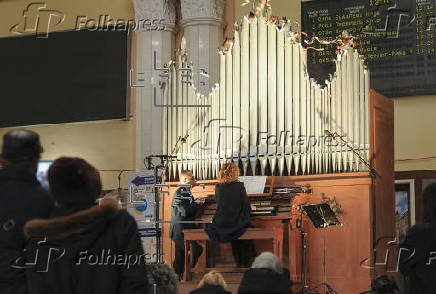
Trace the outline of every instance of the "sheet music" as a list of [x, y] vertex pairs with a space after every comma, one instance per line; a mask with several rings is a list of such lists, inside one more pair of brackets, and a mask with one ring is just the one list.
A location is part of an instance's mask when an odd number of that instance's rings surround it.
[[243, 182], [247, 192], [247, 194], [263, 194], [264, 192], [266, 181], [267, 176], [241, 176], [240, 178], [239, 176], [239, 181]]

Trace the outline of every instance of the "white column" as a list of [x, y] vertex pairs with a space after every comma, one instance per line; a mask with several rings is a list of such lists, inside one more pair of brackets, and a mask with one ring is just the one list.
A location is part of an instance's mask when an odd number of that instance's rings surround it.
[[161, 68], [171, 60], [174, 46], [175, 11], [175, 7], [170, 4], [174, 1], [156, 0], [132, 0], [134, 5], [136, 21], [142, 24], [159, 23], [163, 25], [141, 26], [141, 30], [135, 32], [136, 36], [136, 67], [133, 71], [132, 78], [132, 82], [136, 87], [132, 89], [136, 94], [136, 169], [141, 170], [145, 169], [143, 161], [147, 155], [162, 153], [162, 113], [164, 108], [154, 106], [154, 88], [156, 88], [157, 103], [162, 105], [161, 92], [158, 82], [166, 80], [158, 76], [164, 72], [155, 70], [154, 59], [154, 52], [156, 52], [156, 64], [157, 68]]
[[180, 23], [183, 29], [185, 37], [187, 41], [187, 49], [189, 58], [193, 63], [196, 73], [203, 69], [209, 74], [209, 79], [197, 74], [194, 77], [194, 85], [201, 94], [207, 95], [212, 87], [219, 81], [219, 66], [218, 49], [221, 45], [223, 41], [223, 17], [225, 4], [225, 0], [181, 0], [181, 14], [182, 18]]

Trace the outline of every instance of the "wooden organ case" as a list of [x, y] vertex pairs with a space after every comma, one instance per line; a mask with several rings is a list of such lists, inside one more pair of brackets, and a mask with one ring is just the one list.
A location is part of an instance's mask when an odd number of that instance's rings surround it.
[[[289, 268], [293, 281], [301, 281], [301, 240], [295, 221], [301, 216], [295, 208], [304, 203], [318, 203], [327, 198], [334, 199], [342, 206], [343, 214], [338, 215], [343, 227], [317, 230], [305, 217], [303, 223], [308, 235], [308, 279], [311, 286], [326, 282], [342, 293], [355, 293], [368, 290], [375, 275], [387, 271], [386, 267], [373, 267], [378, 255], [384, 258], [386, 246], [377, 242], [378, 238], [394, 236], [394, 191], [393, 102], [370, 89], [369, 74], [364, 58], [354, 48], [344, 48], [338, 53], [335, 72], [323, 88], [308, 76], [306, 65], [307, 59], [306, 52], [294, 33], [285, 25], [270, 22], [264, 17], [243, 17], [236, 30], [233, 45], [219, 51], [220, 69], [220, 81], [207, 96], [198, 95], [193, 85], [184, 80], [185, 71], [192, 68], [182, 47], [176, 62], [171, 62], [166, 69], [170, 77], [162, 89], [163, 95], [163, 153], [175, 156], [169, 163], [167, 181], [171, 185], [169, 196], [162, 197], [164, 222], [171, 219], [171, 200], [177, 184], [178, 172], [189, 168], [204, 187], [195, 187], [193, 192], [206, 196], [214, 194], [217, 172], [224, 162], [233, 161], [240, 166], [243, 175], [267, 175], [268, 192], [260, 195], [250, 195], [250, 202], [274, 208], [270, 214], [252, 216], [254, 227], [280, 227], [284, 229], [283, 264]], [[168, 236], [169, 224], [164, 223], [162, 228], [164, 261], [170, 265], [174, 257], [174, 246]], [[295, 193], [280, 196], [272, 194], [272, 189], [279, 187], [309, 187], [312, 193]], [[378, 172], [374, 179], [353, 151], [350, 146]], [[199, 220], [211, 219], [214, 207], [212, 203], [205, 208]], [[218, 255], [216, 262], [233, 262], [227, 250]], [[256, 244], [258, 252], [269, 249], [267, 243], [261, 242]], [[348, 142], [349, 146], [340, 143], [339, 137]], [[325, 136], [327, 130], [334, 136]]]

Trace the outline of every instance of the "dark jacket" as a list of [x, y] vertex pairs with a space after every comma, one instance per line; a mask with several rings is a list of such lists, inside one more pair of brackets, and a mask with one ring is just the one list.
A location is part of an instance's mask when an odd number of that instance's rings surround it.
[[432, 294], [436, 293], [436, 286], [435, 282], [436, 274], [436, 225], [428, 224], [419, 224], [412, 227], [408, 232], [405, 239], [400, 245], [399, 258], [400, 256], [400, 271], [406, 276], [406, 282], [409, 294]]
[[241, 182], [233, 182], [229, 183], [217, 184], [215, 190], [215, 199], [217, 203], [217, 210], [212, 222], [206, 230], [211, 239], [220, 242], [227, 242], [238, 239], [246, 230], [250, 225], [250, 213], [251, 209], [244, 184]]
[[255, 294], [259, 293], [266, 294], [287, 294], [292, 293], [291, 288], [292, 284], [285, 274], [280, 274], [270, 269], [264, 268], [259, 268], [255, 269], [251, 269], [245, 272], [241, 281], [240, 285], [238, 289], [238, 294]]
[[52, 220], [33, 220], [27, 223], [25, 228], [26, 234], [33, 238], [46, 238], [46, 242], [38, 244], [33, 240], [28, 249], [28, 260], [32, 259], [38, 252], [39, 258], [35, 266], [28, 269], [29, 294], [36, 294], [132, 294], [142, 294], [147, 293], [146, 271], [145, 264], [147, 259], [144, 254], [136, 222], [125, 210], [119, 210], [117, 201], [113, 199], [106, 199], [99, 205], [71, 208], [55, 208]]
[[23, 230], [24, 224], [29, 220], [35, 218], [48, 218], [54, 203], [46, 191], [42, 189], [35, 176], [27, 173], [14, 170], [9, 168], [0, 170], [0, 276], [0, 294], [16, 294], [27, 293], [25, 275], [25, 271], [21, 265], [24, 261], [24, 251], [26, 239]]
[[217, 285], [213, 285], [205, 284], [203, 287], [199, 288], [196, 289], [190, 292], [190, 294], [230, 294], [232, 293]]
[[[199, 205], [195, 202], [191, 192], [185, 188], [179, 188], [175, 193], [172, 201], [171, 212], [171, 221], [194, 221], [199, 207]], [[173, 239], [184, 240], [183, 230], [188, 229], [197, 229], [198, 225], [194, 223], [170, 223], [170, 238]]]

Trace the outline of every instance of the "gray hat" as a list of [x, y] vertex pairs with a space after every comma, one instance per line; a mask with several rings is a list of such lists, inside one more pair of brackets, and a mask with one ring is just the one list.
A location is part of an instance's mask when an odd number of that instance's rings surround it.
[[40, 143], [39, 135], [35, 132], [27, 130], [15, 130], [7, 133], [3, 136], [3, 142], [1, 154], [2, 158], [8, 161], [13, 162], [31, 161], [32, 160], [39, 159], [40, 155], [43, 151], [43, 149]]

